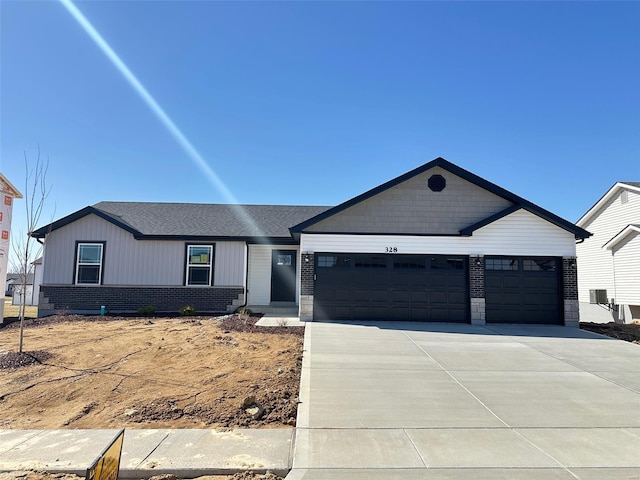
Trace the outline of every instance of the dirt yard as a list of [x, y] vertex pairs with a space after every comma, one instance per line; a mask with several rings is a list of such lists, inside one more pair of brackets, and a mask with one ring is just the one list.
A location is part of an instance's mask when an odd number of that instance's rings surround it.
[[19, 329], [16, 323], [0, 329], [0, 428], [39, 429], [68, 428], [263, 428], [295, 425], [302, 352], [303, 327], [255, 327], [257, 317], [243, 318], [234, 316], [219, 320], [208, 317], [142, 318], [67, 316], [55, 316], [27, 321], [24, 335], [24, 355], [17, 355]]
[[638, 344], [640, 344], [640, 323], [622, 324], [618, 324], [611, 322], [606, 324], [592, 323], [580, 323], [580, 328], [596, 333]]

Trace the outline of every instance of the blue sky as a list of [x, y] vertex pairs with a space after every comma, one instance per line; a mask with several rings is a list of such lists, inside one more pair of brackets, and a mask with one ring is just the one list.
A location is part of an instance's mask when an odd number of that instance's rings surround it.
[[[574, 222], [616, 181], [640, 181], [640, 2], [260, 2], [82, 1], [77, 6], [162, 107], [240, 203], [335, 205], [440, 156]], [[228, 202], [59, 1], [4, 1], [0, 2], [0, 170], [20, 189], [24, 182], [23, 151], [34, 161], [37, 143], [50, 159], [48, 182], [52, 189], [42, 224], [48, 223], [54, 209], [57, 218], [102, 200], [198, 202]], [[22, 202], [15, 202], [14, 232], [23, 227]]]

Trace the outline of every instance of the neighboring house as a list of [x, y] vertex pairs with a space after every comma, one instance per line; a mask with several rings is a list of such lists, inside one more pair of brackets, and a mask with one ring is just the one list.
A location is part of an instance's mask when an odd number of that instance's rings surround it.
[[19, 274], [8, 273], [6, 276], [5, 292], [5, 296], [12, 296], [14, 285], [16, 282], [19, 276]]
[[17, 278], [12, 285], [12, 305], [21, 305], [23, 300], [23, 288], [25, 289], [26, 295], [25, 305], [30, 306], [38, 306], [39, 298], [40, 285], [42, 282], [43, 272], [42, 257], [41, 257], [32, 262], [33, 268], [32, 272], [27, 274], [27, 280], [26, 285], [23, 286], [21, 276], [20, 274], [15, 274]]
[[44, 271], [43, 264], [43, 258], [39, 257], [32, 263], [33, 267], [33, 277], [32, 300], [31, 305], [38, 305], [39, 301], [40, 285], [42, 284]]
[[[15, 273], [8, 273], [6, 277], [6, 287], [5, 296], [13, 296], [16, 287], [20, 286], [22, 283], [22, 278], [21, 274]], [[26, 283], [29, 288], [33, 285], [34, 278], [33, 274], [28, 274]]]
[[591, 235], [587, 231], [443, 159], [439, 158], [335, 207], [100, 202], [35, 231], [33, 236], [45, 239], [44, 268], [40, 305], [40, 315], [60, 310], [97, 313], [102, 305], [109, 311], [133, 311], [148, 304], [160, 311], [175, 311], [188, 303], [200, 311], [231, 311], [244, 303], [256, 308], [277, 305], [297, 306], [302, 320], [404, 320], [475, 323], [546, 323], [576, 325], [579, 321], [574, 243]]
[[581, 316], [582, 321], [605, 322], [614, 321], [628, 323], [634, 320], [640, 320], [640, 182], [618, 182], [609, 189], [602, 198], [579, 219], [577, 225], [592, 232], [592, 237], [577, 245], [577, 251], [579, 270], [578, 281]]

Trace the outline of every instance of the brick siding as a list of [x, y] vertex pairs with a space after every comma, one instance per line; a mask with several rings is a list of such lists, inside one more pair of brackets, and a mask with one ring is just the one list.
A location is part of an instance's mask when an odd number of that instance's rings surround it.
[[204, 288], [182, 287], [122, 287], [100, 286], [65, 286], [41, 285], [41, 296], [46, 298], [54, 311], [63, 310], [72, 311], [99, 311], [101, 306], [105, 305], [107, 312], [135, 312], [139, 307], [152, 306], [159, 312], [177, 312], [182, 306], [189, 305], [194, 307], [197, 312], [225, 312], [231, 307], [234, 300], [244, 293], [244, 287], [210, 287]]
[[563, 286], [563, 298], [566, 300], [578, 300], [577, 270], [577, 263], [575, 257], [563, 257], [562, 262]]
[[484, 261], [484, 257], [478, 256], [471, 256], [469, 259], [470, 290], [470, 298], [485, 298], [485, 282]]
[[[315, 272], [314, 267], [314, 253], [302, 253], [301, 258], [301, 295], [314, 295], [314, 276]], [[310, 261], [304, 261], [306, 257]]]

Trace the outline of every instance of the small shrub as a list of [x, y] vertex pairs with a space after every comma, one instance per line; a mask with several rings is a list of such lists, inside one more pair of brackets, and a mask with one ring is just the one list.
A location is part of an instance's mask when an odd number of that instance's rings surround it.
[[144, 306], [146, 307], [141, 307], [137, 310], [138, 314], [145, 316], [149, 316], [155, 314], [156, 310], [155, 307], [151, 306]]
[[180, 315], [185, 316], [191, 316], [196, 314], [196, 312], [195, 308], [189, 305], [184, 305], [186, 306], [181, 307], [179, 311]]
[[235, 313], [240, 315], [241, 314], [245, 314], [250, 315], [253, 313], [251, 309], [245, 306], [242, 306], [238, 308]]
[[289, 322], [290, 321], [286, 318], [278, 318], [277, 321], [277, 325], [281, 327], [285, 327], [288, 326]]

